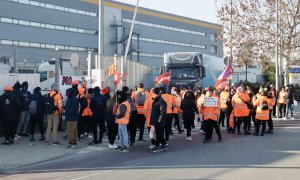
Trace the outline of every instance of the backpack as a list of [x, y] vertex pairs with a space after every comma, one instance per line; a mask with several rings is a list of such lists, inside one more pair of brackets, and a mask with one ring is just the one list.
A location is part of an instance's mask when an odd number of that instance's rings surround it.
[[106, 107], [106, 102], [102, 99], [104, 98], [99, 97], [95, 97], [95, 111], [100, 112], [101, 112], [105, 111]]
[[144, 106], [144, 104], [146, 100], [146, 96], [144, 92], [138, 92], [136, 98], [136, 102], [138, 106]]
[[263, 101], [261, 106], [262, 108], [262, 110], [269, 110], [269, 106], [267, 102], [265, 101]]
[[31, 100], [29, 104], [29, 110], [30, 114], [37, 114], [38, 104], [36, 100]]
[[50, 96], [50, 93], [46, 96], [45, 101], [45, 110], [47, 114], [52, 114], [58, 109], [55, 104], [54, 101], [54, 97], [59, 93], [56, 93], [52, 96]]

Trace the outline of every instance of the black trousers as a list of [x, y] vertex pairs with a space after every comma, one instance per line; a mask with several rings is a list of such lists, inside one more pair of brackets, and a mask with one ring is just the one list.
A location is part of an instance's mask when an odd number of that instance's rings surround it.
[[118, 124], [114, 123], [115, 124], [107, 124], [108, 136], [109, 143], [112, 145], [115, 143], [115, 140], [118, 133]]
[[[280, 114], [280, 118], [285, 117], [286, 116], [286, 104], [279, 104], [279, 114]], [[282, 110], [283, 110], [283, 114], [282, 114]], [[283, 116], [282, 116], [283, 115]]]
[[156, 147], [159, 147], [160, 143], [162, 146], [165, 146], [166, 142], [164, 136], [164, 126], [163, 124], [159, 124], [155, 126], [156, 140]]
[[164, 123], [165, 138], [166, 141], [169, 141], [169, 138], [172, 126], [172, 118], [173, 118], [172, 114], [167, 114], [166, 116], [165, 125]]
[[194, 122], [193, 120], [184, 120], [184, 126], [186, 130], [187, 128], [187, 137], [190, 137], [191, 136], [191, 132], [192, 126]]
[[251, 120], [253, 122], [254, 126], [255, 129], [256, 119], [255, 120], [256, 113], [254, 109], [252, 112], [251, 111], [248, 118], [249, 120], [248, 119], [248, 124], [247, 128], [249, 132], [251, 129]]
[[221, 123], [223, 128], [224, 126], [225, 118], [226, 120], [226, 127], [229, 128], [229, 123], [230, 115], [231, 111], [230, 111], [226, 108], [221, 108], [220, 110], [220, 114], [219, 118], [218, 125], [221, 125]]
[[80, 118], [78, 122], [77, 129], [78, 127], [78, 138], [80, 138], [80, 135], [84, 134], [85, 132], [90, 133], [88, 132], [93, 132], [92, 116], [84, 116], [80, 117]]
[[5, 141], [9, 141], [10, 139], [14, 139], [14, 126], [13, 128], [14, 124], [14, 119], [4, 119], [0, 120], [2, 121], [4, 132], [5, 137]]
[[182, 132], [180, 124], [179, 117], [178, 113], [173, 113], [172, 116], [172, 120], [175, 119], [175, 120], [174, 126], [176, 126], [178, 131], [180, 132], [181, 130]]
[[[102, 119], [93, 119], [93, 134], [94, 142], [98, 142], [97, 141], [102, 143], [103, 134], [104, 134], [106, 128], [105, 127], [105, 123], [104, 121], [106, 120]], [[98, 133], [97, 129], [99, 125], [100, 132], [99, 135], [99, 140], [98, 137]]]
[[261, 134], [264, 134], [265, 133], [266, 125], [266, 121], [264, 120], [257, 120], [256, 127], [256, 133], [258, 134], [260, 129], [260, 125], [262, 125], [262, 130]]
[[269, 120], [267, 122], [269, 129], [269, 130], [273, 130], [273, 125], [272, 114], [272, 110], [270, 110], [269, 116]]
[[139, 140], [142, 140], [143, 138], [145, 126], [146, 119], [144, 115], [145, 114], [137, 114], [136, 119], [136, 123], [140, 131], [139, 134]]
[[211, 119], [207, 119], [209, 120], [204, 120], [204, 124], [205, 138], [204, 140], [210, 140], [212, 139], [213, 129], [215, 128], [217, 134], [219, 139], [223, 138], [222, 137], [220, 132], [220, 128], [218, 124], [216, 123], [218, 122]]
[[236, 122], [237, 132], [240, 133], [240, 129], [243, 122], [244, 125], [244, 132], [247, 131], [249, 123], [249, 121], [248, 123], [249, 119], [247, 115], [246, 117], [236, 117]]
[[30, 132], [30, 135], [33, 136], [34, 136], [34, 133], [36, 128], [36, 124], [38, 124], [41, 135], [44, 136], [45, 132], [44, 127], [44, 117], [37, 117], [31, 116]]
[[[273, 113], [274, 118], [276, 115], [276, 108], [277, 104], [276, 102], [274, 106], [273, 107], [273, 112], [272, 110]], [[277, 100], [275, 101], [277, 102]]]
[[130, 142], [133, 143], [135, 143], [135, 141], [137, 129], [136, 119], [137, 115], [137, 111], [132, 111], [131, 114], [130, 118], [129, 123], [127, 126], [127, 129], [129, 133]]

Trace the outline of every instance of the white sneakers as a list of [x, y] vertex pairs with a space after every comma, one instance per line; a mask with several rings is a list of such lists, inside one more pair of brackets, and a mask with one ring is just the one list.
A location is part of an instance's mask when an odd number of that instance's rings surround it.
[[110, 145], [112, 144], [109, 144], [109, 148], [112, 149], [116, 149], [118, 146], [116, 144]]
[[294, 117], [292, 117], [291, 120], [294, 120]]
[[187, 137], [186, 140], [191, 141], [192, 141], [192, 137], [190, 136], [191, 137]]
[[14, 140], [18, 140], [19, 139], [23, 137], [21, 136], [20, 136], [17, 134], [16, 133]]
[[151, 145], [150, 144], [149, 149], [152, 149], [156, 147], [155, 145]]

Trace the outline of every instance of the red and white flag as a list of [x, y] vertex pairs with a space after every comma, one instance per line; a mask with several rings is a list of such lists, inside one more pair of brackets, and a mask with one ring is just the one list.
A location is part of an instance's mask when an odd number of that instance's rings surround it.
[[169, 85], [170, 83], [171, 78], [171, 74], [172, 73], [168, 72], [166, 73], [165, 73], [156, 77], [155, 82], [157, 84], [164, 84]]
[[114, 71], [114, 83], [117, 84], [119, 83], [122, 78], [127, 76], [128, 74], [129, 73], [121, 74], [120, 72], [116, 71]]

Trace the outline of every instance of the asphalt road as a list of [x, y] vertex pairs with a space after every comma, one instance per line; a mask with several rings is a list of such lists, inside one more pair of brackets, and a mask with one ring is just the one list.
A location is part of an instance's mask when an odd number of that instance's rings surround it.
[[228, 135], [223, 131], [223, 142], [217, 142], [217, 137], [214, 133], [214, 141], [209, 144], [202, 144], [203, 136], [197, 132], [193, 132], [193, 141], [185, 141], [185, 135], [175, 135], [170, 141], [169, 149], [167, 152], [155, 153], [150, 153], [148, 149], [149, 142], [140, 143], [131, 148], [130, 152], [124, 153], [94, 147], [84, 151], [82, 150], [59, 159], [44, 163], [11, 170], [4, 175], [0, 176], [0, 179], [9, 179], [13, 180], [18, 179], [44, 179], [67, 180], [93, 179], [97, 180], [102, 179], [128, 179], [132, 180], [149, 179], [168, 179], [172, 180], [183, 179], [198, 179], [205, 180], [220, 179], [241, 180], [245, 179], [254, 180], [282, 180], [300, 180], [300, 120], [292, 121], [275, 121], [276, 132], [272, 135], [265, 135], [264, 137]]

